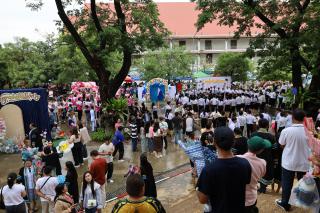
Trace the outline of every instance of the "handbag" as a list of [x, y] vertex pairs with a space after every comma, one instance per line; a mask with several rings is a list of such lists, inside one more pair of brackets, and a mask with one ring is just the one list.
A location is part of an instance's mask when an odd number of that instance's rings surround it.
[[0, 201], [0, 209], [5, 209], [5, 206], [3, 196], [2, 194], [3, 190], [4, 187], [1, 188]]

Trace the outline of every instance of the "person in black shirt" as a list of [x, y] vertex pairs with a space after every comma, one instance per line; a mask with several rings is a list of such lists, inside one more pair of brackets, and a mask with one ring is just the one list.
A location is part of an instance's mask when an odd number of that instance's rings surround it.
[[[261, 193], [266, 193], [267, 184], [268, 185], [269, 185], [273, 183], [274, 175], [274, 163], [273, 152], [272, 147], [270, 148], [265, 148], [263, 152], [256, 156], [263, 159], [266, 161], [266, 173], [264, 177], [263, 177], [259, 180], [260, 184], [260, 188], [257, 190]], [[269, 141], [270, 141], [273, 146], [276, 145], [276, 138], [272, 134], [268, 132], [269, 125], [269, 121], [263, 118], [259, 120], [258, 125], [259, 128], [257, 132], [252, 133], [251, 137], [256, 136], [258, 136]]]
[[205, 130], [201, 135], [200, 139], [202, 146], [205, 146], [206, 139], [207, 141], [209, 136], [210, 138], [210, 135], [213, 139], [214, 134], [212, 128], [212, 124], [211, 122], [207, 122]]
[[145, 186], [145, 190], [144, 195], [148, 197], [152, 197], [156, 198], [157, 197], [157, 193], [155, 181], [153, 173], [153, 169], [147, 158], [147, 155], [143, 153], [140, 157], [140, 165], [141, 175], [144, 180]]
[[44, 147], [44, 156], [42, 156], [42, 162], [46, 163], [45, 164], [45, 166], [50, 166], [54, 168], [55, 169], [55, 173], [57, 176], [62, 174], [61, 171], [61, 167], [59, 159], [59, 157], [58, 153], [56, 153], [52, 152], [50, 147], [49, 146], [45, 146], [47, 147]]
[[216, 127], [225, 127], [227, 124], [227, 120], [228, 120], [226, 116], [225, 117], [225, 113], [223, 110], [221, 113], [221, 117], [216, 118]]
[[72, 197], [75, 203], [78, 203], [79, 201], [79, 197], [78, 180], [78, 175], [73, 163], [71, 161], [67, 161], [65, 164], [65, 167], [67, 171], [66, 178], [65, 182], [67, 183], [68, 191], [71, 196], [72, 194]]
[[247, 138], [243, 136], [242, 135], [242, 130], [239, 128], [235, 128], [234, 131], [235, 136], [235, 140], [232, 151], [236, 155], [241, 155], [245, 154], [248, 150]]
[[248, 161], [245, 159], [234, 156], [231, 150], [234, 142], [234, 134], [232, 130], [227, 127], [217, 127], [214, 133], [214, 142], [218, 151], [218, 159], [216, 159], [214, 163], [210, 164], [203, 169], [197, 183], [198, 197], [200, 203], [205, 204], [210, 201], [212, 208], [211, 213], [245, 213], [245, 196], [246, 184], [249, 184], [251, 179], [251, 167]]

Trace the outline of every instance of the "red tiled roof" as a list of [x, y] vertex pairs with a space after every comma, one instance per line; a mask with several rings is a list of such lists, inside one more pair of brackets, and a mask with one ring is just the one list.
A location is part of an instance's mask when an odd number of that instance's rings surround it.
[[[195, 24], [197, 21], [198, 15], [201, 11], [196, 10], [196, 4], [192, 2], [161, 2], [157, 3], [160, 16], [160, 20], [164, 23], [166, 28], [171, 32], [173, 37], [232, 37], [236, 30], [236, 26], [231, 27], [227, 26], [220, 26], [216, 20], [211, 23], [207, 23], [199, 32], [197, 32]], [[256, 28], [252, 28], [252, 36], [260, 32], [263, 30]]]
[[[160, 20], [164, 23], [165, 27], [172, 33], [171, 36], [174, 37], [188, 38], [195, 37], [214, 37], [218, 38], [233, 37], [237, 27], [235, 26], [230, 27], [221, 25], [223, 26], [218, 25], [218, 21], [214, 21], [210, 23], [207, 23], [198, 33], [195, 25], [197, 21], [200, 11], [196, 10], [196, 3], [192, 2], [157, 2], [157, 4], [160, 16], [159, 15]], [[252, 36], [258, 33], [262, 32], [262, 30], [255, 27], [251, 29]], [[113, 3], [99, 3], [102, 7], [107, 4], [110, 5], [110, 9], [114, 10]], [[85, 4], [85, 8], [90, 8], [90, 4]]]

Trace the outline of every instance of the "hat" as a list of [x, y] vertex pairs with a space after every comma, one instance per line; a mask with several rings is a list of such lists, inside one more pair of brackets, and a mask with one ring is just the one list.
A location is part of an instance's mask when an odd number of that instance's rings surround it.
[[248, 141], [248, 146], [249, 150], [254, 151], [258, 151], [262, 149], [269, 148], [272, 146], [272, 145], [269, 140], [266, 140], [258, 136], [255, 136], [251, 138]]

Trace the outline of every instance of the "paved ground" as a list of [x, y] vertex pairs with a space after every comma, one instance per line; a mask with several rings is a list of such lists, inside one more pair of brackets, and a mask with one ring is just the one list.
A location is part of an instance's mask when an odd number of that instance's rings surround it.
[[[202, 205], [199, 204], [194, 189], [194, 181], [191, 177], [190, 171], [188, 172], [157, 184], [159, 199], [169, 213], [198, 213], [202, 212]], [[177, 146], [171, 143], [169, 146], [168, 150], [163, 158], [157, 159], [152, 155], [149, 155], [149, 159], [153, 165], [155, 176], [165, 171], [173, 169], [181, 165], [188, 163], [188, 159], [181, 149]], [[130, 164], [139, 164], [139, 153], [132, 153], [129, 144], [125, 144], [125, 153], [124, 157], [126, 161], [121, 163], [114, 161], [114, 167], [115, 169], [113, 177], [115, 181], [113, 184], [108, 184], [106, 191], [110, 193], [115, 191], [123, 186], [125, 180], [123, 176], [127, 171]], [[17, 172], [22, 165], [20, 155], [6, 155], [0, 154], [0, 186], [5, 184], [7, 174], [10, 172]], [[259, 195], [258, 200], [258, 206], [261, 213], [278, 213], [283, 212], [274, 205], [274, 200], [280, 196], [279, 194], [271, 193], [271, 188], [267, 194]], [[79, 178], [80, 183], [82, 173], [87, 169], [87, 162], [85, 166], [78, 168]], [[98, 147], [99, 143], [93, 143], [88, 146], [89, 151]], [[292, 212], [295, 213], [308, 213], [308, 211], [295, 208]], [[114, 202], [108, 204], [104, 212], [110, 212]]]

